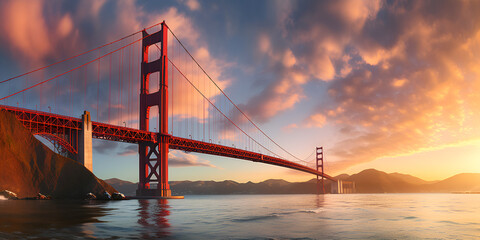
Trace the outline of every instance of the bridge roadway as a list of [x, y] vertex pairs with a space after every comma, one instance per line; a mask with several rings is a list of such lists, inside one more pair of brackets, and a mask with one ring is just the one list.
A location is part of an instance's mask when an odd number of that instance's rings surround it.
[[[162, 136], [158, 133], [118, 126], [92, 121], [93, 130], [92, 135], [93, 138], [137, 144], [144, 141], [149, 142], [156, 142], [159, 136], [169, 139], [169, 148], [186, 151], [234, 158], [246, 160], [284, 167], [312, 174], [336, 181], [333, 177], [309, 167], [293, 162], [279, 158], [254, 152], [206, 142], [177, 137], [170, 135]], [[59, 134], [66, 134], [81, 131], [81, 119], [61, 115], [15, 107], [0, 105], [0, 109], [4, 109], [13, 114], [28, 129], [34, 134], [36, 134], [48, 137], [53, 137]], [[75, 150], [75, 146], [70, 146], [65, 142], [60, 142], [61, 145], [65, 147], [70, 151]]]

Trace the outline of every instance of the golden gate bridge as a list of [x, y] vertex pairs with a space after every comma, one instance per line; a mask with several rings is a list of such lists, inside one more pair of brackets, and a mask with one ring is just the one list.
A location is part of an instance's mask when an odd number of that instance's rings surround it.
[[[49, 65], [0, 81], [0, 93], [5, 95], [0, 98], [0, 108], [14, 114], [20, 122], [35, 135], [39, 135], [50, 141], [58, 152], [68, 155], [92, 170], [92, 138], [138, 144], [139, 162], [139, 181], [137, 196], [152, 196], [171, 197], [168, 181], [168, 151], [172, 149], [234, 158], [280, 166], [316, 175], [318, 184], [323, 186], [324, 178], [337, 181], [324, 172], [323, 148], [316, 148], [315, 161], [311, 162], [298, 158], [282, 147], [253, 122], [222, 90], [223, 82], [215, 82], [168, 26], [162, 22], [101, 46]], [[86, 109], [81, 119], [77, 114]]]

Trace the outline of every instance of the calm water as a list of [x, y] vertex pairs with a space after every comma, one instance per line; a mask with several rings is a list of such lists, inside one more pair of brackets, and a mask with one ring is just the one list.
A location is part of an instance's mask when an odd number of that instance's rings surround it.
[[121, 238], [218, 239], [420, 239], [480, 239], [480, 194], [353, 194], [351, 195], [239, 195], [217, 196], [187, 196], [182, 200], [134, 200], [107, 202], [59, 201], [0, 201], [0, 238], [12, 239], [33, 237], [65, 239], [104, 238], [114, 239]]

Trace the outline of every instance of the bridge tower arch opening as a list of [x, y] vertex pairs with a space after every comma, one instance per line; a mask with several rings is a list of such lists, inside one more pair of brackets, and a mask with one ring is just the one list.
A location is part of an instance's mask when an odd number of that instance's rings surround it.
[[[160, 31], [150, 34], [143, 30], [141, 71], [140, 86], [140, 130], [149, 131], [149, 123], [151, 107], [158, 106], [158, 112], [159, 127], [157, 137], [154, 142], [139, 142], [139, 184], [136, 192], [137, 196], [152, 196], [171, 197], [171, 191], [168, 182], [168, 162], [169, 140], [170, 136], [168, 133], [168, 75], [167, 40], [168, 28], [164, 21]], [[160, 58], [149, 62], [149, 47], [159, 43], [160, 53]], [[155, 92], [149, 92], [149, 86], [150, 76], [158, 76], [159, 86], [159, 90]], [[152, 188], [151, 184], [156, 184], [156, 188]]]

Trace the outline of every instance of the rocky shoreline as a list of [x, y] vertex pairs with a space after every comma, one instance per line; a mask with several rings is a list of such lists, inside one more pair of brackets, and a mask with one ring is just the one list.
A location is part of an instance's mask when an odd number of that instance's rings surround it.
[[[4, 191], [0, 191], [0, 200], [50, 200], [54, 199], [51, 196], [42, 194], [43, 193], [39, 193], [34, 197], [29, 197], [19, 198], [16, 193], [13, 192], [8, 190], [2, 190]], [[97, 196], [92, 193], [87, 193], [83, 200], [127, 200], [128, 198], [123, 194], [118, 192], [114, 192], [114, 193], [110, 195], [107, 191], [105, 191], [97, 197]]]

